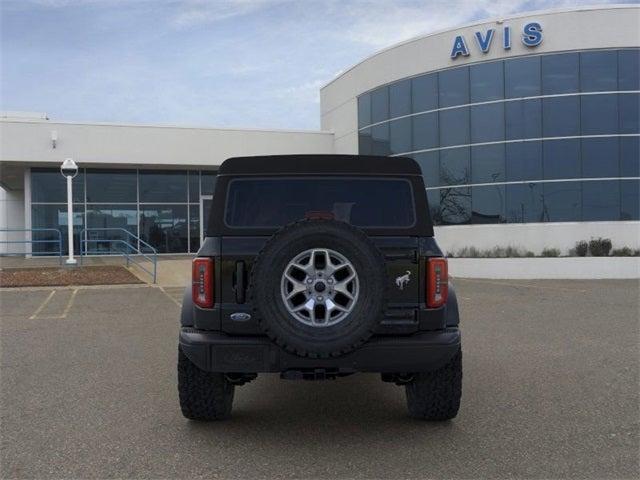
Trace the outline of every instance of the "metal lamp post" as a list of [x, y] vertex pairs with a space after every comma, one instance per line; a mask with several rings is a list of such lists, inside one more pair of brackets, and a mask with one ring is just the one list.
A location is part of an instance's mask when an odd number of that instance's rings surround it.
[[68, 265], [74, 265], [78, 262], [74, 257], [73, 230], [73, 206], [72, 183], [72, 179], [78, 174], [78, 167], [72, 158], [66, 158], [62, 164], [60, 169], [62, 174], [66, 179], [67, 183], [67, 209], [68, 231], [68, 242], [69, 256], [65, 263]]

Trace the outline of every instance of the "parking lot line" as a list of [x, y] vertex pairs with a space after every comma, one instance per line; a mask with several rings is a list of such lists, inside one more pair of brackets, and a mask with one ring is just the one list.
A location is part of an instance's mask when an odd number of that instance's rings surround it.
[[56, 292], [56, 290], [52, 290], [51, 292], [40, 305], [37, 309], [29, 318], [31, 320], [35, 319], [38, 315], [44, 308], [54, 295]]
[[159, 289], [174, 303], [180, 308], [182, 307], [182, 304], [166, 291], [163, 286], [158, 286]]

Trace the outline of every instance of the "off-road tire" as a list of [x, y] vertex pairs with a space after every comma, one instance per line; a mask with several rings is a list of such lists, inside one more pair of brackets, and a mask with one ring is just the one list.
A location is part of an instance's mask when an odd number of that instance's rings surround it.
[[180, 405], [184, 417], [193, 420], [207, 421], [228, 419], [231, 415], [234, 393], [234, 385], [228, 381], [222, 373], [207, 372], [200, 369], [188, 359], [179, 347], [178, 352], [178, 386]]
[[419, 419], [434, 421], [442, 421], [454, 418], [457, 414], [459, 409], [462, 389], [462, 350], [458, 351], [446, 365], [437, 370], [429, 372], [416, 373], [412, 381], [405, 385], [408, 410], [411, 417]]
[[[262, 329], [273, 342], [290, 352], [303, 357], [318, 358], [336, 357], [351, 352], [369, 339], [382, 319], [385, 302], [386, 269], [384, 256], [363, 231], [344, 222], [324, 219], [305, 219], [285, 226], [270, 239], [256, 258], [252, 271], [249, 291], [254, 310], [254, 315]], [[286, 309], [280, 293], [281, 278], [288, 263], [298, 254], [312, 248], [327, 248], [339, 252], [353, 264], [359, 279], [359, 294], [357, 303], [347, 317], [337, 324], [321, 328], [306, 325], [295, 319]]]

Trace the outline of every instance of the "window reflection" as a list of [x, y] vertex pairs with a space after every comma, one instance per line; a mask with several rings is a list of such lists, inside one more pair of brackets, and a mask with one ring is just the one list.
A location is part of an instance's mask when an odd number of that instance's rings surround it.
[[614, 181], [602, 182], [598, 181], [591, 181], [587, 182], [582, 182], [582, 221], [597, 221], [620, 220], [620, 181]]
[[478, 143], [504, 140], [505, 134], [504, 103], [497, 103], [495, 104], [478, 105], [471, 107], [471, 143]]
[[388, 87], [383, 87], [376, 90], [371, 93], [371, 123], [375, 123], [389, 119], [389, 92]]
[[543, 178], [542, 156], [542, 141], [528, 142], [508, 143], [505, 147], [505, 159], [506, 181], [535, 180], [539, 180]]
[[593, 51], [589, 52], [580, 52], [580, 67], [581, 91], [585, 92], [602, 91], [613, 91], [617, 90], [618, 78], [618, 63], [617, 52], [613, 51]]
[[504, 98], [504, 75], [503, 66], [504, 62], [500, 61], [484, 63], [470, 66], [470, 99], [471, 103], [495, 100]]
[[[59, 169], [41, 169], [33, 168], [31, 171], [31, 180], [32, 202], [37, 203], [67, 203], [66, 179], [62, 175]], [[79, 171], [72, 181], [73, 197], [73, 202], [84, 203], [84, 174], [83, 169], [79, 169]]]
[[636, 134], [640, 133], [640, 124], [639, 120], [640, 112], [640, 94], [627, 94], [619, 94], [620, 118], [620, 134]]
[[620, 220], [640, 220], [640, 180], [623, 180], [620, 182], [621, 196]]
[[507, 140], [517, 139], [538, 138], [542, 137], [542, 102], [539, 98], [530, 100], [514, 101], [505, 103], [505, 126], [506, 130], [505, 135]]
[[393, 84], [389, 88], [389, 98], [390, 118], [407, 115], [411, 113], [411, 80], [403, 80]]
[[431, 187], [440, 185], [439, 173], [440, 169], [439, 162], [439, 152], [435, 151], [431, 152], [427, 152], [413, 155], [414, 160], [420, 165], [425, 184], [427, 187]]
[[618, 137], [606, 137], [604, 138], [585, 138], [581, 140], [582, 152], [582, 177], [619, 177], [619, 163], [610, 159], [618, 159], [618, 145], [619, 141]]
[[439, 108], [465, 104], [469, 103], [469, 71], [468, 67], [463, 67], [439, 72]]
[[470, 143], [469, 120], [469, 107], [439, 111], [440, 143], [440, 147], [469, 144]]
[[[137, 228], [138, 221], [136, 204], [126, 205], [97, 205], [93, 204], [88, 206], [87, 211], [87, 229], [102, 229], [100, 230], [87, 230], [87, 250], [91, 252], [99, 254], [118, 253], [134, 250], [138, 248], [131, 236], [121, 230], [125, 230], [136, 236], [138, 235]], [[98, 240], [120, 240], [118, 241], [100, 241]]]
[[425, 149], [436, 148], [439, 146], [438, 133], [438, 114], [435, 112], [426, 114], [422, 114], [412, 117], [413, 139], [413, 151]]
[[390, 137], [389, 147], [391, 154], [397, 154], [411, 151], [412, 147], [411, 137], [412, 129], [412, 123], [411, 118], [403, 118], [401, 119], [392, 121], [389, 125]]
[[543, 170], [545, 179], [563, 179], [580, 178], [581, 174], [580, 153], [580, 139], [566, 139], [564, 140], [549, 140], [543, 142]]
[[580, 98], [575, 95], [570, 97], [555, 97], [543, 99], [543, 137], [578, 136], [580, 133]]
[[640, 49], [631, 49], [629, 50], [622, 50], [618, 51], [618, 90], [640, 90]]
[[[57, 241], [61, 236], [63, 255], [68, 254], [67, 229], [68, 224], [67, 215], [67, 205], [55, 205], [33, 204], [31, 210], [31, 216], [32, 228], [36, 229], [40, 228], [57, 229], [60, 231], [60, 236], [55, 232], [32, 232], [32, 238], [35, 242], [32, 245], [32, 253], [48, 255], [53, 254], [57, 254], [59, 245]], [[79, 238], [80, 232], [84, 227], [84, 205], [73, 204], [73, 213], [74, 251], [79, 253]]]
[[120, 203], [133, 202], [137, 202], [137, 174], [136, 170], [89, 169], [88, 169], [86, 182], [87, 186], [87, 202], [99, 203], [102, 202], [116, 202]]
[[437, 109], [438, 107], [438, 76], [434, 73], [414, 78], [411, 80], [412, 98], [412, 112], [414, 113]]
[[472, 187], [472, 223], [476, 224], [497, 223], [503, 223], [505, 220], [505, 185], [490, 185], [492, 186]]
[[140, 202], [188, 202], [187, 187], [187, 174], [183, 171], [172, 171], [142, 170], [139, 172], [140, 190]]
[[610, 95], [587, 95], [581, 97], [581, 129], [583, 135], [610, 134], [615, 134], [618, 130], [618, 100], [617, 95]]
[[506, 220], [510, 223], [520, 223], [543, 222], [542, 185], [537, 183], [529, 183], [527, 184], [510, 184], [505, 186], [506, 204]]
[[444, 150], [440, 151], [440, 185], [455, 185], [468, 184], [470, 179], [470, 149], [467, 147]]
[[358, 99], [358, 127], [361, 128], [371, 124], [371, 98], [369, 94], [362, 94]]
[[140, 215], [140, 237], [145, 241], [157, 249], [159, 253], [165, 253], [184, 252], [188, 251], [188, 228], [187, 205], [142, 205]]
[[441, 223], [445, 225], [469, 224], [471, 220], [471, 189], [467, 187], [462, 188], [442, 188], [440, 191], [440, 205]]
[[580, 182], [550, 182], [543, 184], [543, 221], [548, 222], [581, 221], [581, 193]]
[[490, 183], [503, 182], [505, 179], [505, 144], [499, 144], [497, 145], [491, 145], [471, 147], [471, 161], [472, 183]]
[[527, 58], [527, 57], [505, 61], [505, 94], [506, 98], [514, 98], [540, 95], [541, 88], [540, 81], [540, 57], [536, 56]]
[[371, 128], [371, 133], [372, 155], [378, 155], [385, 156], [391, 153], [389, 141], [389, 123], [386, 123], [372, 127]]
[[579, 53], [568, 53], [564, 54], [545, 55], [541, 57], [542, 95], [570, 93], [579, 91]]

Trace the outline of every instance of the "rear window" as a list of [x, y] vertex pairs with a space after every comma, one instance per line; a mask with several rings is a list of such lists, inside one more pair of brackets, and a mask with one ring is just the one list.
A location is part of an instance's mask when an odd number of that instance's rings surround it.
[[279, 227], [300, 219], [311, 217], [334, 218], [360, 227], [379, 228], [409, 228], [415, 225], [414, 203], [411, 183], [404, 179], [372, 178], [266, 178], [234, 179], [229, 184], [225, 216], [225, 223], [230, 227], [252, 227], [256, 228]]

